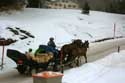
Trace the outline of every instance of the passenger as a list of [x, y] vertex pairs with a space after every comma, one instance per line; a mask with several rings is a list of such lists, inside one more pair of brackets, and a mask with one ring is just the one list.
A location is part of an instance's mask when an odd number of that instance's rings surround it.
[[51, 47], [56, 48], [56, 43], [55, 45], [54, 38], [52, 37], [48, 40], [50, 41], [46, 44]]
[[38, 53], [45, 53], [45, 49], [41, 48], [41, 45], [39, 45], [39, 48], [35, 51], [35, 55], [36, 57]]
[[34, 56], [32, 52], [32, 50], [31, 47], [28, 51], [28, 52], [25, 53], [28, 60], [32, 60], [32, 56], [33, 58]]

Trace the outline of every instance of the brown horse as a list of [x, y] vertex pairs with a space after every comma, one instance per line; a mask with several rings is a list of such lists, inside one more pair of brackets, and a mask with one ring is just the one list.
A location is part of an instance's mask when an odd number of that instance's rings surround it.
[[78, 67], [81, 62], [81, 58], [83, 55], [85, 59], [85, 63], [87, 63], [87, 55], [86, 57], [87, 48], [89, 48], [89, 43], [90, 42], [86, 41], [82, 44], [82, 46], [75, 49], [73, 49], [71, 53], [73, 53], [70, 55], [74, 57], [72, 58], [77, 58], [77, 65]]
[[62, 60], [63, 58], [63, 62], [61, 63], [64, 63], [65, 65], [65, 63], [74, 61], [77, 57], [78, 58], [77, 61], [78, 64], [79, 61], [78, 60], [80, 60], [80, 56], [84, 56], [85, 57], [85, 61], [87, 64], [87, 60], [86, 53], [87, 49], [89, 46], [89, 42], [87, 41], [86, 40], [84, 44], [82, 41], [83, 40], [78, 39], [76, 40], [74, 40], [71, 44], [67, 44], [63, 46], [62, 45], [61, 51], [63, 56]]

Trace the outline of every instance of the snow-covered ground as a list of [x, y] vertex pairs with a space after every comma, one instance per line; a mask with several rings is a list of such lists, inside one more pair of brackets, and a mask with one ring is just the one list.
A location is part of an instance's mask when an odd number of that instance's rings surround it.
[[[0, 37], [8, 38], [12, 38], [18, 40], [20, 40], [19, 41], [11, 45], [5, 47], [5, 49], [9, 48], [13, 48], [18, 50], [22, 52], [24, 52], [28, 50], [28, 48], [32, 48], [34, 52], [37, 49], [40, 44], [46, 44], [49, 38], [50, 37], [54, 37], [56, 43], [59, 47], [63, 45], [72, 41], [72, 39], [76, 39], [89, 40], [90, 44], [90, 45], [94, 46], [95, 45], [90, 43], [98, 39], [101, 39], [109, 37], [114, 37], [114, 23], [116, 28], [115, 36], [125, 36], [125, 15], [107, 13], [103, 12], [92, 11], [91, 10], [90, 15], [86, 15], [82, 14], [80, 10], [72, 10], [66, 9], [68, 10], [60, 9], [36, 9], [28, 8], [21, 12], [17, 12], [7, 15], [9, 14], [1, 14], [0, 17]], [[114, 74], [118, 73], [119, 77], [117, 77], [120, 82], [120, 83], [124, 83], [122, 81], [125, 76], [123, 76], [119, 73], [125, 73], [124, 71], [124, 67], [113, 67], [107, 63], [107, 61], [112, 59], [112, 63], [114, 61], [115, 63], [115, 60], [113, 60], [116, 55], [118, 56], [119, 54], [115, 53], [117, 54], [109, 55], [113, 58], [108, 57], [93, 63], [89, 63], [84, 65], [79, 68], [73, 69], [66, 71], [63, 80], [64, 83], [83, 83], [85, 80], [85, 83], [95, 82], [96, 83], [101, 82], [108, 83], [106, 82], [110, 78], [115, 79], [110, 81], [109, 83], [117, 83]], [[36, 37], [34, 38], [29, 38], [22, 40], [21, 41], [20, 36], [25, 34], [19, 33], [22, 35], [14, 35], [14, 34], [5, 28], [10, 27], [14, 28], [12, 29], [17, 29], [14, 27], [18, 27], [31, 33]], [[11, 60], [5, 56], [4, 63], [5, 61], [4, 70], [0, 71], [0, 73], [3, 73], [13, 68], [16, 64]], [[119, 56], [117, 60], [122, 61], [121, 63], [125, 63], [124, 62]], [[0, 54], [2, 54], [2, 46], [0, 49]], [[102, 79], [103, 76], [106, 80], [106, 81]], [[124, 55], [124, 52], [120, 55]], [[1, 58], [3, 56], [0, 56], [0, 60]], [[100, 64], [100, 63], [104, 63], [105, 64]], [[29, 43], [30, 41], [30, 44], [26, 44]], [[97, 80], [97, 82], [96, 81], [92, 80]], [[6, 51], [5, 54], [6, 56]], [[69, 76], [72, 75], [74, 76]]]
[[113, 53], [109, 55], [102, 59], [96, 61], [92, 63], [84, 64], [81, 66], [77, 68], [72, 69], [65, 71], [64, 76], [62, 82], [65, 83], [124, 83], [125, 81], [125, 58], [124, 54], [125, 56], [125, 51], [121, 51], [120, 53]]

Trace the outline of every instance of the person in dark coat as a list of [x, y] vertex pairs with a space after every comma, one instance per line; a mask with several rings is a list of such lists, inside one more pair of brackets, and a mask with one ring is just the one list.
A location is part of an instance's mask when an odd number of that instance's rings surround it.
[[55, 56], [55, 59], [54, 63], [55, 61], [54, 68], [53, 70], [57, 70], [57, 64], [59, 64], [59, 59], [58, 61], [59, 57], [59, 52], [57, 48], [56, 50], [56, 45], [54, 41], [54, 38], [52, 37], [50, 37], [49, 42], [47, 44], [48, 46], [53, 48], [54, 58]]
[[56, 43], [55, 45], [54, 38], [52, 37], [50, 37], [49, 42], [46, 44], [51, 47], [56, 48]]

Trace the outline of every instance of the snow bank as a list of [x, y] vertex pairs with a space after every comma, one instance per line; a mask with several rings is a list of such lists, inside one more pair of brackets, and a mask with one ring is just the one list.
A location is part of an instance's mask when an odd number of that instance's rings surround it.
[[94, 62], [92, 63], [84, 64], [80, 67], [65, 71], [63, 79], [63, 83], [108, 83], [106, 82], [111, 83], [124, 83], [125, 75], [125, 63], [124, 65], [125, 59], [125, 51], [123, 51], [119, 53], [114, 53], [109, 55], [102, 59]]

